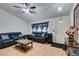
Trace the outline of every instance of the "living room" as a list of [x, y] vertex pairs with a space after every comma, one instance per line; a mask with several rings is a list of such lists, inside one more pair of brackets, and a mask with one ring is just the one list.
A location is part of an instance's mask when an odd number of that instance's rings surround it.
[[[76, 3], [0, 3], [0, 49], [1, 47], [0, 52], [0, 56], [58, 56], [79, 55], [78, 53], [72, 53], [74, 54], [67, 52], [69, 51], [73, 50], [72, 49], [65, 45], [65, 41], [68, 37], [69, 36], [65, 33], [69, 28], [70, 26], [74, 26], [74, 16], [73, 18], [74, 14], [73, 15], [74, 11], [74, 10], [78, 4]], [[27, 47], [26, 47], [27, 45], [31, 45]], [[26, 43], [25, 41], [26, 39]]]

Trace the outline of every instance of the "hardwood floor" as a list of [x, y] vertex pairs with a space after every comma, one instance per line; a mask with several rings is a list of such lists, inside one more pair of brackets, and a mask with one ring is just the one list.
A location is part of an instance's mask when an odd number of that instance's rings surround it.
[[26, 51], [28, 52], [25, 52], [22, 50], [14, 47], [16, 46], [14, 44], [13, 46], [2, 49], [0, 49], [0, 56], [67, 56], [66, 52], [63, 50], [59, 48], [53, 47], [49, 44], [44, 44], [33, 42], [33, 48], [29, 50]]

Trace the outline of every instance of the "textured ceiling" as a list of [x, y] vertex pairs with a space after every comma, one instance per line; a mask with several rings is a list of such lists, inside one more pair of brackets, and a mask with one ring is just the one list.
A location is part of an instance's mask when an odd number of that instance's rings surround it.
[[[2, 9], [20, 18], [27, 21], [41, 20], [42, 20], [54, 17], [54, 16], [57, 17], [67, 15], [69, 14], [73, 5], [72, 3], [62, 3], [64, 4], [60, 3], [31, 3], [31, 5], [36, 6], [36, 10], [35, 8], [36, 14], [26, 13], [27, 14], [23, 13], [22, 14], [22, 10], [23, 9], [19, 8], [12, 7], [16, 5], [17, 6], [22, 6], [18, 3], [0, 3], [0, 9]], [[62, 12], [58, 12], [58, 7], [62, 7], [61, 6], [63, 7]]]

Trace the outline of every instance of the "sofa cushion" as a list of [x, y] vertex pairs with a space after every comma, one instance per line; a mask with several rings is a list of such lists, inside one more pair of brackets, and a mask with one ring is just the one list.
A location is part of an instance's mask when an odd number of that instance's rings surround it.
[[13, 39], [9, 39], [11, 40], [4, 40], [4, 44], [5, 43], [13, 42]]

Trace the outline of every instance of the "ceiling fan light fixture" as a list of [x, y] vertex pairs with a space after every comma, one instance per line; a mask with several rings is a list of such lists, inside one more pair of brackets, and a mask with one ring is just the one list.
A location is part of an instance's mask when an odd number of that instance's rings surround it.
[[25, 12], [25, 13], [29, 13], [29, 12], [28, 8]]
[[27, 9], [23, 8], [22, 11], [24, 13], [28, 13], [29, 11], [29, 9]]

